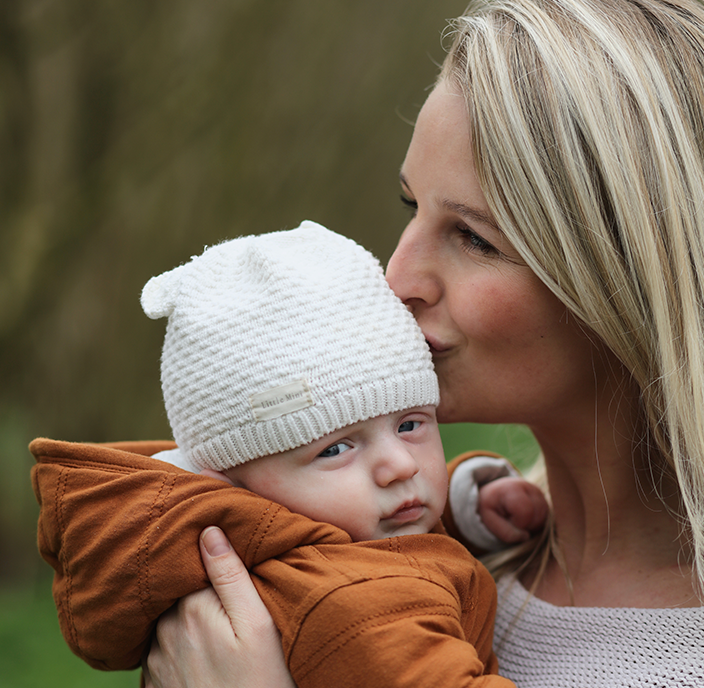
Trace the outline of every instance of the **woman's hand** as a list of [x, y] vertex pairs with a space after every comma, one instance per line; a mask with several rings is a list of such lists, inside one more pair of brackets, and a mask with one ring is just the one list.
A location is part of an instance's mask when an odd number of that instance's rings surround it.
[[160, 618], [150, 652], [143, 666], [146, 688], [195, 688], [205, 686], [216, 688], [296, 688], [285, 664], [279, 635], [244, 566], [219, 528], [211, 527], [203, 531], [200, 539], [201, 557], [213, 587], [192, 594], [182, 599]]

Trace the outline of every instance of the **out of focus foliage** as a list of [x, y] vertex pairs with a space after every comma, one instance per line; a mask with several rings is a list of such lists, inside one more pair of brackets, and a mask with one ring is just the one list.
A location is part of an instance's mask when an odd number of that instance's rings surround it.
[[[98, 675], [70, 655], [60, 636], [49, 596], [48, 566], [39, 560], [34, 543], [37, 506], [30, 487], [28, 441], [40, 435], [69, 440], [100, 441], [169, 437], [159, 386], [159, 357], [165, 323], [149, 321], [138, 304], [141, 287], [152, 276], [177, 265], [210, 244], [242, 234], [295, 227], [303, 219], [316, 220], [367, 245], [384, 261], [388, 258], [407, 219], [399, 203], [397, 174], [411, 135], [411, 125], [443, 58], [441, 34], [448, 18], [460, 14], [467, 0], [0, 0], [0, 585], [0, 666], [7, 685], [30, 688], [48, 685], [136, 685], [137, 675]], [[479, 445], [525, 457], [535, 450], [529, 434], [504, 428], [453, 428], [444, 433], [448, 454]]]
[[62, 638], [48, 582], [44, 579], [41, 585], [30, 586], [21, 585], [0, 589], [0, 673], [3, 688], [46, 688], [52, 686], [59, 688], [138, 688], [140, 684], [140, 672], [101, 672], [93, 669], [72, 653]]
[[398, 200], [398, 171], [411, 135], [411, 125], [444, 56], [441, 35], [448, 19], [464, 10], [463, 0], [4, 0], [0, 4], [0, 579], [32, 577], [48, 568], [39, 562], [34, 545], [36, 506], [29, 482], [28, 440], [40, 435], [68, 440], [99, 441], [169, 437], [159, 386], [159, 356], [165, 323], [149, 321], [139, 306], [140, 289], [149, 278], [184, 261], [207, 245], [238, 235], [295, 227], [303, 219], [313, 219], [361, 242], [386, 261], [407, 219]]
[[29, 485], [28, 440], [39, 435], [71, 440], [102, 441], [170, 436], [160, 397], [158, 360], [165, 323], [149, 321], [138, 301], [142, 285], [152, 276], [183, 262], [206, 246], [236, 235], [295, 227], [304, 219], [314, 219], [371, 247], [383, 261], [388, 258], [406, 219], [398, 201], [398, 174], [415, 116], [443, 56], [441, 33], [448, 19], [464, 10], [462, 0], [2, 0], [0, 12], [0, 578], [34, 569], [34, 528], [36, 509]]
[[0, 313], [2, 408], [30, 431], [68, 439], [97, 440], [166, 435], [158, 382], [158, 354], [164, 326], [146, 319], [137, 300], [145, 280], [226, 237], [296, 226], [304, 218], [314, 219], [361, 241], [386, 259], [404, 223], [397, 197], [397, 172], [411, 133], [412, 121], [442, 58], [441, 34], [446, 18], [461, 11], [464, 1], [375, 0], [147, 0], [3, 0], [0, 10], [0, 222], [2, 227]]

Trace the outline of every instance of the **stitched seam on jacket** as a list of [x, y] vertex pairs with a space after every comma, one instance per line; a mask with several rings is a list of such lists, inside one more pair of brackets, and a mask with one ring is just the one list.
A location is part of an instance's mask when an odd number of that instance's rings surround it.
[[[139, 598], [141, 607], [145, 617], [150, 618], [149, 609], [151, 598], [151, 589], [150, 582], [151, 574], [149, 565], [150, 553], [150, 546], [149, 537], [150, 529], [154, 519], [154, 513], [158, 508], [157, 520], [163, 511], [164, 501], [170, 489], [167, 491], [167, 487], [168, 475], [164, 475], [159, 489], [149, 509], [147, 522], [145, 529], [145, 533], [139, 546], [137, 556], [137, 567], [139, 572], [138, 581]], [[172, 483], [168, 488], [173, 488], [173, 480]]]
[[68, 479], [68, 471], [62, 467], [59, 474], [57, 488], [57, 495], [55, 503], [55, 516], [59, 531], [59, 535], [61, 543], [60, 551], [61, 553], [60, 558], [66, 582], [66, 600], [65, 611], [70, 632], [73, 643], [78, 650], [81, 650], [78, 640], [78, 632], [76, 628], [72, 612], [72, 576], [68, 564], [64, 538], [65, 532], [65, 526], [63, 516], [63, 505]]
[[339, 637], [352, 630], [374, 619], [382, 618], [401, 613], [415, 613], [419, 611], [434, 608], [445, 608], [451, 610], [443, 615], [454, 615], [455, 610], [451, 605], [434, 602], [430, 603], [417, 603], [410, 605], [406, 605], [370, 615], [353, 623], [337, 632], [336, 635], [328, 640], [325, 645], [335, 642]]
[[[345, 563], [336, 560], [335, 557], [330, 558], [322, 551], [318, 545], [308, 545], [305, 550], [311, 552], [327, 563], [341, 575], [345, 576], [350, 581], [346, 584], [355, 584], [373, 579], [374, 577], [361, 575], [357, 569]], [[330, 593], [328, 591], [326, 595]]]
[[[307, 545], [306, 548], [308, 548], [337, 571], [341, 574], [347, 576], [352, 584], [380, 578], [377, 576], [364, 576], [360, 574], [359, 570], [344, 563], [336, 561], [335, 557], [331, 558], [324, 553], [319, 545]], [[437, 584], [437, 582], [429, 578], [420, 568], [417, 561], [409, 556], [406, 552], [402, 552], [400, 544], [397, 537], [388, 539], [389, 543], [387, 547], [388, 551], [405, 559], [407, 563], [419, 573], [419, 577], [432, 583]]]
[[42, 456], [39, 465], [53, 465], [62, 467], [97, 468], [103, 471], [125, 474], [136, 473], [139, 469], [131, 467], [125, 467], [117, 465], [113, 465], [97, 461], [82, 460], [66, 458], [63, 457], [52, 460]]
[[[429, 609], [436, 609], [433, 615], [457, 618], [456, 610], [449, 605], [431, 603], [425, 604], [419, 604], [405, 606], [371, 615], [355, 623], [340, 631], [305, 660], [296, 671], [296, 681], [300, 681], [313, 671], [329, 657], [370, 629], [382, 627], [395, 622], [400, 618], [405, 618], [427, 614]], [[329, 646], [334, 643], [343, 635], [353, 629], [364, 625], [343, 641], [338, 643], [333, 647]], [[310, 663], [313, 664], [302, 673], [301, 668]], [[374, 619], [378, 620], [374, 623], [368, 623]], [[384, 618], [393, 615], [394, 619]], [[441, 611], [444, 607], [448, 611]], [[320, 656], [327, 647], [328, 649]]]
[[389, 545], [389, 549], [398, 555], [403, 556], [411, 567], [413, 567], [418, 574], [424, 579], [433, 582], [432, 580], [423, 569], [417, 558], [408, 552], [402, 552], [401, 543], [398, 536], [397, 536], [389, 540], [394, 546]]
[[[458, 607], [463, 612], [471, 612], [475, 610], [476, 606], [474, 599], [469, 599], [463, 604], [455, 588], [435, 579], [426, 572], [415, 557], [413, 557], [406, 552], [401, 552], [402, 548], [397, 537], [389, 539], [388, 550], [404, 558], [417, 574], [418, 579], [439, 587], [456, 599]], [[336, 561], [325, 555], [317, 545], [306, 546], [341, 574], [349, 577], [349, 584], [355, 585], [363, 582], [388, 578], [397, 574], [389, 574], [381, 576], [362, 576], [357, 569]], [[391, 541], [396, 541], [395, 547]], [[474, 572], [470, 575], [475, 576]]]
[[[259, 550], [271, 527], [276, 516], [283, 507], [270, 501], [269, 507], [263, 511], [259, 521], [254, 529], [254, 533], [248, 545], [247, 550], [250, 545], [254, 547], [251, 556], [250, 562], [245, 562], [245, 565], [248, 567], [255, 561]], [[269, 521], [260, 533], [260, 529], [267, 516], [269, 516]]]

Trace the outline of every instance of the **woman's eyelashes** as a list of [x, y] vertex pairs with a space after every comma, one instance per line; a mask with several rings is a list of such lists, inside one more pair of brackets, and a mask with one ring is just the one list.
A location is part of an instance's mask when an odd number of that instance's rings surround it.
[[409, 198], [405, 194], [400, 194], [400, 199], [403, 205], [411, 212], [411, 216], [415, 217], [418, 209], [418, 205], [416, 201]]
[[461, 238], [463, 250], [470, 252], [478, 251], [481, 255], [486, 256], [494, 254], [498, 254], [498, 250], [491, 244], [484, 239], [478, 234], [466, 226], [457, 226], [457, 230]]
[[[481, 255], [486, 256], [493, 254], [498, 254], [499, 252], [495, 247], [478, 234], [472, 230], [465, 224], [457, 224], [455, 229], [461, 240], [463, 250], [470, 252], [478, 251]], [[400, 199], [402, 203], [411, 213], [412, 218], [416, 216], [418, 209], [418, 203], [404, 194], [400, 194]]]

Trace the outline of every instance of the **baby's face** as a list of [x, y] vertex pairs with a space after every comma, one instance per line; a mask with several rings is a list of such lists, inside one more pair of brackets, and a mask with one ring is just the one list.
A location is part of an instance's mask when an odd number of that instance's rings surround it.
[[437, 523], [444, 508], [447, 493], [448, 477], [434, 407], [430, 406], [405, 410], [361, 422], [332, 433], [306, 446], [251, 461], [228, 470], [226, 474], [233, 482], [314, 520], [330, 523], [348, 532], [355, 541], [380, 539], [400, 535], [426, 533]]

